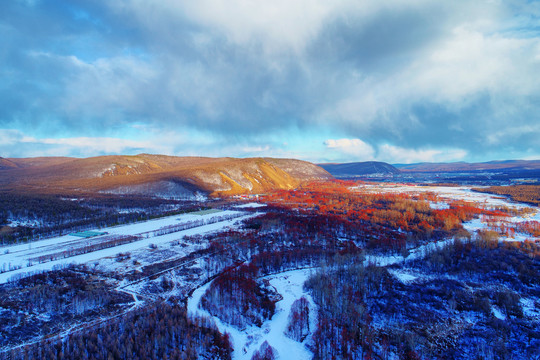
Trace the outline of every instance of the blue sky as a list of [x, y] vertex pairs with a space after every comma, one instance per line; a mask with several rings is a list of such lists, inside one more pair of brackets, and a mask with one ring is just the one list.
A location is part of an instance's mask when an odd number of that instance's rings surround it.
[[92, 156], [110, 154], [162, 153], [172, 155], [293, 157], [316, 162], [377, 160], [395, 163], [465, 161], [486, 161], [498, 159], [540, 159], [540, 2], [512, 0], [505, 1], [351, 0], [275, 0], [271, 1], [237, 0], [114, 0], [7, 0], [0, 3], [0, 157], [58, 156]]

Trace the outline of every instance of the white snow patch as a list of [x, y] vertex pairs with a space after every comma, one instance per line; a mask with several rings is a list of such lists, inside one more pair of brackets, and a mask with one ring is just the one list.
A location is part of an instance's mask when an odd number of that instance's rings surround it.
[[463, 223], [463, 228], [472, 233], [477, 232], [475, 231], [486, 229], [487, 225], [486, 224], [482, 222], [480, 218], [476, 218], [478, 219], [474, 219], [468, 222]]
[[38, 227], [42, 225], [42, 222], [38, 220], [33, 220], [29, 219], [23, 220], [18, 220], [8, 219], [8, 226], [12, 227], [14, 228], [19, 226], [26, 227]]
[[258, 203], [250, 202], [252, 203], [248, 203], [236, 206], [236, 208], [255, 208], [266, 207], [267, 205], [262, 203]]
[[387, 266], [417, 259], [424, 258], [427, 253], [440, 249], [449, 244], [453, 243], [454, 239], [450, 238], [436, 242], [429, 243], [410, 250], [408, 256], [404, 257], [400, 255], [390, 254], [392, 255], [377, 255], [369, 254], [365, 256], [364, 266], [374, 265], [383, 267]]
[[525, 316], [530, 317], [536, 320], [540, 320], [540, 299], [523, 298], [523, 296], [520, 300], [522, 307], [523, 312]]
[[364, 266], [374, 265], [379, 266], [386, 266], [404, 262], [404, 257], [399, 255], [366, 255], [364, 262]]
[[440, 210], [445, 210], [450, 208], [449, 204], [444, 202], [429, 202], [431, 209]]
[[497, 306], [493, 305], [492, 308], [492, 312], [495, 317], [501, 320], [506, 320], [506, 316], [503, 313]]
[[418, 277], [402, 270], [390, 269], [387, 270], [400, 281], [405, 284], [415, 281]]
[[[472, 191], [472, 187], [462, 186], [457, 187], [435, 186], [405, 185], [384, 184], [377, 184], [379, 185], [363, 186], [358, 189], [381, 193], [406, 193], [413, 194], [432, 193], [443, 199], [452, 201], [455, 200], [460, 200], [477, 203], [493, 207], [501, 207], [529, 208], [533, 207], [527, 204], [511, 202], [512, 201], [497, 195]], [[440, 202], [432, 204], [439, 204]], [[477, 188], [482, 188], [478, 186]]]

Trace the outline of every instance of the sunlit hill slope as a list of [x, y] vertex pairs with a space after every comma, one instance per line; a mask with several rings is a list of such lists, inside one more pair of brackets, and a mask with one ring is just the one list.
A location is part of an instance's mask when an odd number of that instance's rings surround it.
[[323, 169], [308, 162], [290, 159], [258, 158], [237, 159], [233, 158], [179, 157], [159, 155], [140, 154], [133, 156], [113, 155], [79, 159], [62, 157], [40, 158], [20, 158], [0, 159], [0, 189], [15, 191], [31, 191], [51, 193], [68, 193], [91, 192], [152, 194], [166, 192], [191, 194], [199, 192], [213, 196], [225, 196], [238, 194], [259, 193], [274, 189], [289, 189], [298, 186], [301, 182], [314, 180], [331, 178], [330, 174]]

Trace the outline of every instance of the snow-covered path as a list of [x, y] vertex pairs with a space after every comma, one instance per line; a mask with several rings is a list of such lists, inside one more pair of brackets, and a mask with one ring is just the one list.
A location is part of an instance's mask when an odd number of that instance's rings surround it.
[[220, 332], [230, 334], [234, 349], [233, 359], [238, 360], [251, 359], [253, 354], [265, 340], [277, 351], [281, 359], [312, 359], [312, 353], [303, 345], [308, 341], [309, 337], [302, 343], [297, 342], [285, 336], [284, 332], [288, 323], [288, 318], [292, 303], [304, 295], [310, 302], [310, 331], [314, 328], [316, 313], [311, 296], [303, 291], [303, 285], [310, 275], [312, 270], [303, 269], [290, 271], [266, 277], [272, 286], [283, 296], [282, 300], [276, 303], [276, 311], [272, 319], [265, 322], [262, 327], [251, 326], [242, 331], [221, 321], [198, 307], [200, 300], [210, 283], [196, 290], [188, 302], [188, 313], [192, 315], [210, 317], [215, 320]]

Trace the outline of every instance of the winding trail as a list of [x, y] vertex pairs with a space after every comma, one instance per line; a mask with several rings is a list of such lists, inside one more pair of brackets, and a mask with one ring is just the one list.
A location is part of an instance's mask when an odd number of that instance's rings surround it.
[[284, 298], [276, 303], [276, 311], [271, 320], [267, 320], [260, 328], [256, 326], [249, 326], [244, 330], [240, 330], [224, 322], [198, 307], [201, 298], [211, 283], [197, 289], [188, 300], [187, 310], [189, 315], [209, 317], [214, 319], [221, 333], [229, 333], [234, 349], [233, 360], [250, 360], [253, 354], [265, 340], [276, 350], [282, 359], [311, 359], [313, 355], [304, 344], [309, 343], [310, 336], [301, 343], [297, 342], [285, 336], [284, 332], [288, 322], [288, 318], [292, 303], [303, 296], [307, 298], [310, 304], [310, 327], [312, 331], [315, 324], [316, 311], [312, 297], [303, 290], [303, 285], [313, 270], [307, 269], [289, 271], [274, 275], [263, 277], [263, 279], [268, 279], [271, 284]]

